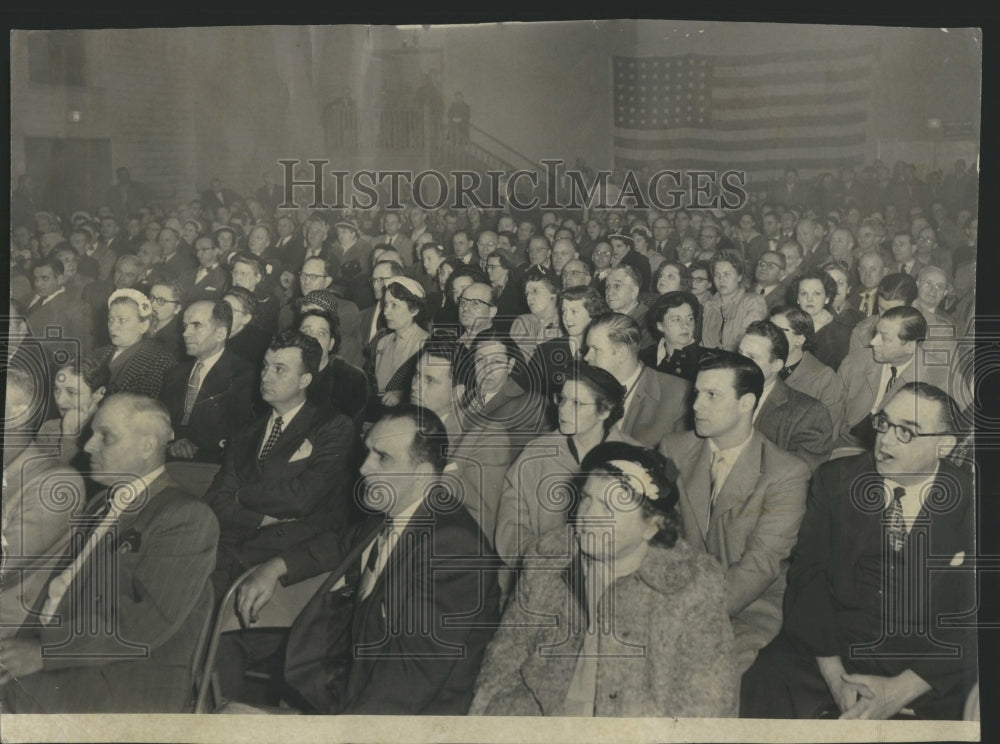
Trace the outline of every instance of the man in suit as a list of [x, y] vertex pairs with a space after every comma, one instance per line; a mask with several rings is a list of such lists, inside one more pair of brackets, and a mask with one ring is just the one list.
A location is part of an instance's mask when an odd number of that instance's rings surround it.
[[[35, 431], [32, 410], [43, 394], [31, 373], [19, 365], [11, 365], [7, 368], [5, 423], [3, 439], [4, 486], [0, 527], [5, 567], [0, 576], [0, 638], [8, 637], [22, 624], [28, 608], [33, 606], [51, 570], [47, 565], [51, 559], [64, 554], [70, 539], [70, 515], [82, 507], [86, 498], [83, 481], [80, 474], [60, 461], [58, 454], [33, 442]], [[51, 508], [65, 503], [66, 508]]]
[[890, 268], [893, 273], [903, 273], [915, 278], [922, 265], [918, 260], [916, 254], [917, 248], [910, 233], [904, 230], [898, 232], [893, 236], [891, 245], [892, 255], [896, 264]]
[[180, 242], [179, 232], [172, 227], [164, 227], [159, 234], [157, 240], [161, 250], [161, 260], [156, 268], [159, 273], [168, 278], [177, 279], [188, 275], [197, 269], [198, 263], [190, 254], [179, 250]]
[[796, 224], [796, 238], [803, 251], [803, 261], [798, 273], [804, 273], [811, 270], [818, 269], [830, 259], [829, 243], [824, 239], [825, 231], [821, 223], [816, 219], [805, 217]]
[[525, 444], [547, 429], [546, 403], [536, 391], [522, 387], [511, 373], [524, 366], [524, 359], [516, 344], [509, 336], [491, 329], [476, 336], [470, 361], [472, 379], [456, 370], [459, 384], [472, 382], [472, 394], [464, 399], [459, 418], [461, 432], [454, 443], [456, 456], [469, 457], [472, 452], [482, 468], [483, 478], [479, 480], [477, 464], [472, 464], [474, 477], [468, 479], [470, 487], [465, 504], [490, 540], [494, 534], [503, 478], [507, 466], [517, 458]]
[[835, 439], [835, 433], [830, 413], [820, 401], [788, 386], [779, 375], [788, 357], [788, 342], [784, 333], [772, 321], [756, 321], [749, 325], [738, 345], [739, 353], [751, 359], [760, 367], [764, 377], [763, 391], [753, 414], [753, 422], [757, 430], [782, 449], [799, 457], [814, 470], [829, 458]]
[[118, 256], [133, 252], [133, 248], [127, 236], [121, 234], [121, 229], [117, 220], [112, 216], [106, 216], [101, 218], [100, 225], [100, 243], [102, 248]]
[[190, 709], [192, 687], [191, 670], [196, 643], [214, 607], [209, 581], [219, 532], [217, 522], [210, 509], [174, 484], [164, 472], [165, 447], [172, 436], [168, 412], [157, 400], [121, 392], [106, 399], [93, 417], [93, 435], [84, 447], [91, 457], [93, 478], [110, 488], [88, 504], [75, 527], [83, 528], [71, 542], [73, 550], [63, 558], [16, 637], [4, 642], [0, 656], [3, 667], [0, 677], [6, 712], [117, 713], [185, 712]]
[[785, 304], [790, 281], [785, 275], [786, 260], [782, 253], [769, 251], [762, 254], [756, 263], [755, 272], [756, 283], [752, 287], [751, 291], [760, 295], [764, 298], [768, 313], [776, 307]]
[[593, 318], [586, 333], [587, 351], [585, 361], [612, 374], [626, 389], [624, 412], [620, 425], [622, 431], [648, 447], [656, 447], [665, 434], [688, 429], [690, 383], [676, 376], [658, 372], [639, 361], [641, 333], [634, 319], [620, 313], [607, 313]]
[[147, 206], [150, 200], [150, 191], [144, 184], [131, 180], [129, 170], [123, 166], [115, 171], [119, 182], [108, 189], [105, 198], [105, 203], [109, 204], [119, 218], [123, 218], [128, 215], [133, 214], [143, 207]]
[[[285, 658], [285, 679], [301, 696], [305, 705], [319, 713], [354, 714], [465, 715], [470, 703], [483, 654], [499, 620], [498, 561], [471, 516], [457, 505], [441, 477], [446, 463], [441, 444], [448, 442], [444, 426], [435, 414], [424, 408], [405, 404], [390, 411], [372, 427], [365, 440], [368, 453], [360, 471], [364, 478], [363, 505], [371, 515], [338, 549], [329, 550], [321, 561], [282, 565], [280, 559], [263, 564], [240, 591], [236, 604], [242, 617], [251, 623], [277, 581], [288, 584], [333, 568], [331, 574], [291, 627]], [[353, 608], [339, 615], [332, 610], [341, 589], [354, 594]], [[337, 621], [345, 633], [339, 643], [329, 627]]]
[[223, 187], [221, 180], [217, 178], [210, 179], [209, 188], [201, 193], [201, 202], [204, 210], [210, 215], [216, 215], [218, 207], [232, 207], [239, 197], [231, 190]]
[[202, 236], [195, 240], [194, 249], [199, 264], [198, 268], [181, 277], [184, 284], [187, 296], [190, 302], [222, 299], [229, 287], [229, 276], [227, 270], [220, 263], [221, 252], [219, 247], [210, 236]]
[[877, 313], [876, 306], [879, 284], [887, 272], [882, 254], [878, 252], [869, 252], [864, 254], [858, 259], [857, 272], [860, 283], [857, 289], [847, 297], [848, 306], [860, 311], [864, 318], [868, 318]]
[[374, 245], [383, 244], [391, 246], [400, 254], [407, 268], [420, 260], [414, 258], [412, 240], [400, 231], [401, 219], [397, 212], [386, 212], [383, 218], [383, 226], [384, 232], [374, 240]]
[[[785, 600], [784, 629], [743, 678], [740, 716], [767, 718], [829, 718], [884, 720], [899, 716], [907, 707], [920, 719], [961, 719], [964, 703], [978, 673], [975, 625], [950, 622], [946, 619], [967, 616], [977, 608], [974, 566], [976, 513], [971, 473], [946, 459], [956, 445], [955, 402], [941, 389], [923, 382], [909, 382], [894, 392], [875, 420], [875, 449], [824, 464], [813, 480], [807, 510], [792, 557]], [[941, 568], [932, 571], [927, 561], [933, 557]]]
[[952, 374], [952, 365], [939, 352], [926, 346], [928, 327], [925, 319], [918, 309], [901, 305], [886, 311], [880, 317], [868, 347], [847, 354], [838, 371], [846, 390], [843, 424], [838, 447], [870, 447], [876, 437], [870, 423], [873, 417], [897, 389], [907, 382], [916, 381], [927, 382], [947, 390], [955, 390], [961, 379]]
[[153, 283], [147, 293], [152, 307], [153, 315], [152, 339], [179, 360], [186, 357], [185, 345], [182, 336], [183, 331], [181, 313], [185, 305], [185, 297], [183, 288], [178, 280], [164, 278]]
[[763, 390], [763, 373], [753, 361], [734, 353], [722, 352], [703, 361], [695, 384], [694, 432], [665, 435], [658, 449], [673, 461], [679, 471], [679, 506], [685, 539], [694, 547], [719, 558], [727, 578], [727, 604], [734, 631], [736, 663], [740, 673], [748, 668], [759, 650], [778, 634], [782, 621], [782, 602], [788, 558], [804, 514], [809, 468], [803, 461], [776, 446], [752, 426], [753, 414]]
[[217, 596], [221, 596], [232, 581], [247, 568], [286, 552], [323, 531], [345, 529], [353, 520], [352, 495], [354, 427], [348, 416], [322, 410], [307, 400], [307, 389], [317, 371], [323, 353], [316, 340], [297, 331], [289, 330], [278, 333], [265, 354], [260, 386], [261, 396], [270, 409], [269, 413], [233, 432], [224, 450], [222, 468], [204, 496], [220, 520], [221, 535], [217, 566], [212, 577]]
[[167, 449], [168, 456], [175, 459], [221, 463], [224, 446], [234, 429], [241, 428], [249, 418], [256, 372], [248, 362], [225, 348], [232, 327], [233, 313], [231, 306], [222, 300], [209, 301], [201, 300], [190, 304], [183, 314], [183, 338], [185, 353], [193, 358], [170, 369], [165, 373], [162, 399], [169, 410], [175, 437]]
[[32, 269], [32, 276], [35, 293], [26, 311], [28, 322], [36, 336], [47, 337], [49, 329], [58, 329], [62, 340], [49, 339], [46, 343], [52, 353], [61, 350], [73, 357], [79, 357], [91, 351], [92, 342], [88, 326], [89, 315], [85, 303], [70, 296], [65, 289], [65, 274], [62, 262], [53, 256], [36, 261]]

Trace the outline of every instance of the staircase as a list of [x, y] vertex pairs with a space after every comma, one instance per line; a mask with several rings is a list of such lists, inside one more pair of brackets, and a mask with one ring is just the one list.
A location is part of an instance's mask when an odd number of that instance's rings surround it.
[[385, 108], [358, 109], [352, 108], [329, 108], [322, 114], [326, 149], [331, 157], [350, 161], [364, 156], [384, 168], [410, 167], [418, 161], [423, 169], [432, 169], [446, 175], [456, 171], [471, 171], [480, 174], [484, 184], [477, 192], [486, 201], [490, 186], [485, 174], [489, 171], [501, 171], [508, 174], [521, 170], [540, 172], [539, 164], [474, 124], [470, 124], [468, 138], [456, 136], [444, 124], [432, 122], [426, 110]]

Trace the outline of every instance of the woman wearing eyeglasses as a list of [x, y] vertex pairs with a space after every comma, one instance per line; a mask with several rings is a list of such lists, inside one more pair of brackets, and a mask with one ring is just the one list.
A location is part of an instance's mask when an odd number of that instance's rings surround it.
[[542, 534], [565, 523], [575, 503], [571, 496], [570, 477], [577, 472], [584, 457], [599, 443], [606, 441], [638, 443], [620, 430], [618, 423], [622, 417], [625, 389], [610, 373], [581, 361], [568, 375], [559, 392], [553, 396], [558, 415], [558, 429], [531, 441], [507, 472], [497, 515], [497, 524], [494, 537], [497, 552], [510, 568], [517, 570], [523, 558]]
[[509, 602], [501, 624], [485, 653], [469, 714], [497, 716], [735, 717], [739, 685], [732, 652], [733, 634], [727, 610], [722, 569], [714, 558], [693, 549], [681, 538], [674, 466], [659, 453], [629, 443], [609, 441], [596, 445], [582, 460], [578, 479], [580, 503], [572, 528], [559, 527], [544, 534], [526, 557], [515, 600]]
[[149, 337], [153, 319], [152, 305], [145, 295], [134, 289], [120, 289], [111, 294], [108, 301], [108, 326], [111, 344], [95, 350], [90, 357], [99, 364], [107, 366], [110, 378], [107, 387], [107, 395], [119, 392], [129, 392], [156, 397], [160, 395], [165, 371], [177, 363], [176, 357]]

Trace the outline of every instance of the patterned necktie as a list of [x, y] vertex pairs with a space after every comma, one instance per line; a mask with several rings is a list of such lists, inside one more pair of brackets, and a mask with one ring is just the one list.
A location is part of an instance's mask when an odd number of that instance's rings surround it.
[[359, 595], [361, 599], [367, 598], [373, 589], [378, 576], [376, 570], [380, 553], [387, 542], [391, 523], [387, 521], [385, 528], [380, 532], [374, 540], [362, 573], [359, 585]]
[[890, 377], [887, 383], [885, 390], [883, 394], [883, 398], [887, 395], [892, 388], [896, 381], [898, 372], [897, 367], [890, 365]]
[[198, 361], [194, 366], [189, 380], [184, 402], [184, 411], [181, 424], [186, 426], [189, 422], [191, 413], [195, 404], [201, 384], [201, 372], [203, 368], [202, 362]]
[[900, 552], [906, 537], [906, 530], [901, 502], [906, 493], [904, 487], [895, 487], [893, 490], [893, 499], [886, 512], [888, 526], [887, 527], [887, 535], [890, 545], [895, 552]]
[[759, 294], [763, 297], [766, 293], [766, 289], [762, 286], [759, 290]]
[[277, 416], [272, 427], [270, 434], [259, 456], [259, 460], [263, 461], [267, 456], [278, 440], [282, 432], [283, 421], [281, 416]]
[[864, 294], [864, 299], [861, 306], [861, 312], [865, 317], [869, 317], [870, 299], [870, 292]]

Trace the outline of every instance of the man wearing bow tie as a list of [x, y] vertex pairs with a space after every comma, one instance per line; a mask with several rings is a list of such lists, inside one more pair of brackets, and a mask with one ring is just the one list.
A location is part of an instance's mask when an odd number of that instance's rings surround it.
[[946, 621], [976, 610], [974, 566], [975, 517], [971, 473], [948, 458], [957, 442], [958, 424], [954, 399], [941, 389], [924, 382], [910, 382], [896, 391], [874, 419], [874, 449], [822, 465], [816, 475], [788, 574], [783, 632], [765, 649], [743, 679], [741, 715], [746, 717], [871, 719], [920, 718], [959, 720], [978, 671], [974, 625]]
[[120, 393], [107, 398], [96, 413], [85, 450], [91, 457], [93, 479], [109, 487], [71, 519], [77, 534], [15, 637], [0, 645], [1, 681], [5, 713], [186, 712], [191, 706], [191, 661], [200, 633], [215, 604], [209, 583], [218, 537], [218, 523], [208, 507], [180, 488], [164, 473], [165, 445], [173, 437], [168, 413], [158, 401], [134, 394]]

